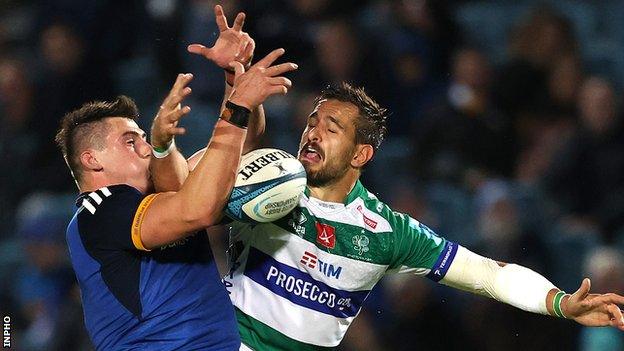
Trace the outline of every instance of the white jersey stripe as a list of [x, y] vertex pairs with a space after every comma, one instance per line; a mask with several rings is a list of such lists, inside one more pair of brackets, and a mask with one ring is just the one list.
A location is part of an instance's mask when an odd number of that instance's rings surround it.
[[86, 199], [83, 199], [82, 205], [92, 214], [94, 214], [96, 212], [96, 208]]
[[[337, 346], [342, 339], [349, 325], [354, 317], [340, 318], [320, 313], [298, 305], [280, 296], [274, 294], [266, 288], [243, 275], [237, 277], [236, 285], [240, 287], [232, 293], [232, 300], [235, 306], [248, 315], [274, 328], [283, 334], [297, 341], [328, 347]], [[288, 316], [288, 323], [274, 323], [285, 318], [282, 316]], [[237, 294], [238, 291], [247, 291], [247, 294]]]
[[111, 191], [106, 187], [104, 187], [100, 189], [105, 197], [108, 197], [112, 195]]
[[103, 199], [95, 192], [91, 192], [90, 194], [89, 192], [89, 197], [91, 197], [98, 205], [102, 203]]

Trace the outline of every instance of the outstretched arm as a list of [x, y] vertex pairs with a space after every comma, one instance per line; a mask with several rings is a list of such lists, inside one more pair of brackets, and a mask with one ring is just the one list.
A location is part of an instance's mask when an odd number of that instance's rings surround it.
[[446, 274], [440, 282], [446, 285], [486, 296], [530, 312], [545, 314], [571, 319], [585, 326], [612, 326], [624, 330], [624, 319], [618, 305], [624, 305], [624, 297], [616, 294], [589, 294], [590, 282], [586, 277], [577, 292], [571, 295], [567, 295], [541, 275], [527, 268], [514, 264], [509, 264], [498, 262], [471, 252], [460, 246]]
[[612, 326], [624, 331], [624, 318], [620, 306], [624, 305], [624, 297], [614, 293], [600, 294], [589, 294], [591, 283], [589, 278], [585, 278], [580, 287], [574, 294], [563, 297], [562, 310], [563, 315], [567, 318], [572, 319], [581, 324], [587, 326]]
[[[233, 60], [239, 62], [244, 66], [246, 70], [250, 68], [255, 48], [255, 41], [247, 33], [242, 30], [245, 19], [245, 14], [241, 12], [236, 17], [232, 27], [229, 27], [227, 19], [220, 5], [216, 5], [214, 10], [216, 22], [220, 32], [219, 36], [213, 47], [207, 47], [201, 44], [193, 44], [188, 46], [188, 52], [195, 54], [200, 55], [213, 62], [224, 70], [226, 82], [224, 96], [221, 108], [222, 112], [226, 102], [231, 95], [234, 78], [234, 72], [229, 65]], [[260, 105], [252, 110], [252, 114], [250, 119], [246, 138], [243, 153], [247, 153], [255, 148], [264, 132], [265, 128], [264, 108]]]
[[[151, 171], [156, 191], [178, 191], [190, 172], [197, 164], [205, 152], [205, 148], [195, 153], [187, 162], [177, 150], [173, 141], [175, 135], [184, 134], [184, 129], [177, 127], [178, 120], [191, 110], [187, 107], [182, 108], [178, 102], [192, 92], [190, 88], [185, 86], [190, 82], [190, 78], [178, 88], [174, 87], [166, 99], [153, 122], [151, 130], [151, 136], [152, 144], [155, 150], [167, 150], [167, 152], [160, 154], [161, 158], [154, 158], [151, 163]], [[232, 96], [235, 74], [230, 62], [240, 62], [248, 71], [255, 49], [255, 42], [247, 33], [242, 31], [245, 18], [245, 13], [239, 13], [234, 20], [233, 26], [229, 27], [228, 22], [220, 5], [216, 5], [214, 10], [216, 22], [220, 32], [215, 44], [211, 47], [207, 47], [201, 44], [193, 44], [188, 47], [189, 52], [201, 55], [223, 68], [226, 80], [224, 96], [220, 111], [222, 113], [226, 102]], [[243, 148], [243, 154], [255, 148], [265, 129], [265, 119], [263, 107], [259, 105], [253, 109], [249, 122]]]

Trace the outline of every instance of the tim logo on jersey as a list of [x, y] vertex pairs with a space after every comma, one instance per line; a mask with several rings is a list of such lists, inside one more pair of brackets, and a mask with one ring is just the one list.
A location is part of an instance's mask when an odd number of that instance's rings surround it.
[[323, 246], [332, 250], [335, 246], [336, 239], [335, 236], [335, 229], [333, 226], [322, 223], [317, 222], [315, 223], [317, 234], [316, 241]]
[[314, 269], [318, 267], [318, 270], [326, 276], [330, 278], [334, 278], [339, 279], [342, 270], [342, 266], [336, 266], [330, 263], [324, 262], [315, 255], [307, 251], [305, 251], [300, 261], [300, 264], [305, 267], [306, 266], [310, 268]]

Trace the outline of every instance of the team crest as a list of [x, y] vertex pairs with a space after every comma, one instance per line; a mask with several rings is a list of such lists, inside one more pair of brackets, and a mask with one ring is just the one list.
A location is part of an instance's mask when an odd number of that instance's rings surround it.
[[363, 235], [356, 235], [352, 238], [352, 242], [354, 246], [353, 248], [357, 251], [359, 255], [363, 255], [365, 253], [369, 251], [369, 239], [367, 236]]
[[335, 247], [335, 227], [322, 223], [316, 222], [317, 237], [316, 239], [318, 243], [327, 248], [332, 249]]

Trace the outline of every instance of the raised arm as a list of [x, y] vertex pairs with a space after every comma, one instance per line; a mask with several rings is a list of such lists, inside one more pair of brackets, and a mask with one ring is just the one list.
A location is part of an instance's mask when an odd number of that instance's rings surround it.
[[283, 48], [273, 51], [246, 72], [242, 64], [234, 61], [231, 66], [235, 69], [234, 89], [229, 101], [230, 113], [224, 113], [217, 122], [213, 134], [203, 155], [178, 192], [157, 193], [146, 197], [136, 214], [134, 224], [139, 241], [137, 246], [150, 249], [182, 239], [200, 229], [212, 225], [220, 220], [222, 211], [233, 187], [246, 133], [250, 110], [260, 105], [268, 96], [276, 94], [285, 94], [290, 86], [290, 82], [280, 75], [295, 68], [294, 64], [271, 66], [274, 61], [284, 53]]
[[541, 275], [523, 266], [498, 262], [471, 252], [460, 246], [445, 276], [440, 282], [449, 286], [483, 295], [514, 306], [527, 311], [571, 319], [585, 326], [612, 326], [624, 331], [624, 318], [618, 305], [624, 305], [624, 297], [616, 294], [589, 294], [590, 286], [590, 279], [584, 279], [580, 287], [574, 294], [570, 295], [563, 292]]
[[178, 126], [178, 122], [182, 117], [190, 112], [190, 107], [186, 106], [182, 107], [181, 103], [191, 92], [191, 88], [187, 86], [194, 77], [190, 74], [179, 74], [170, 92], [161, 105], [158, 112], [153, 121], [150, 134], [150, 141], [154, 151], [153, 156], [150, 162], [150, 170], [153, 179], [155, 190], [159, 192], [172, 191], [179, 190], [182, 183], [187, 177], [189, 172], [189, 168], [187, 162], [184, 157], [175, 146], [174, 136], [185, 134], [185, 129]]
[[[221, 111], [225, 108], [225, 104], [232, 92], [232, 88], [234, 77], [234, 72], [229, 65], [230, 62], [235, 61], [240, 62], [244, 66], [246, 70], [250, 68], [255, 48], [255, 41], [250, 37], [248, 33], [242, 31], [245, 19], [245, 14], [241, 12], [236, 17], [232, 27], [229, 27], [227, 19], [220, 5], [216, 5], [214, 9], [216, 22], [220, 31], [219, 36], [213, 47], [209, 48], [201, 44], [191, 44], [188, 48], [189, 52], [200, 55], [213, 62], [224, 70], [226, 84], [224, 94]], [[253, 150], [257, 145], [265, 130], [265, 119], [263, 106], [261, 105], [253, 109], [249, 123], [247, 135], [244, 146], [243, 153]]]

